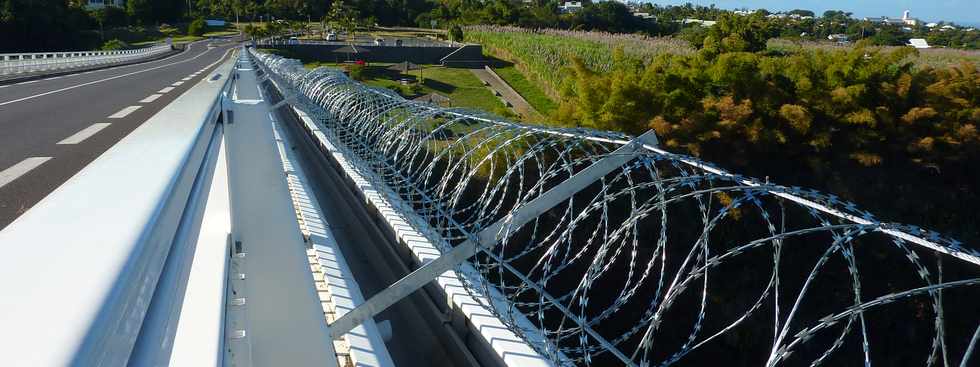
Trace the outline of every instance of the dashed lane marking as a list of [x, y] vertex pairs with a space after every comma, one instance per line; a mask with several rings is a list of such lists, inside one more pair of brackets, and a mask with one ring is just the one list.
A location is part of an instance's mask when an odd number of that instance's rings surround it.
[[109, 116], [108, 118], [116, 119], [123, 118], [127, 116], [142, 107], [140, 106], [128, 106], [119, 111], [114, 114]]
[[51, 159], [53, 157], [30, 157], [0, 172], [0, 188], [6, 185]]
[[150, 103], [154, 101], [162, 96], [162, 94], [153, 94], [149, 96], [140, 101], [140, 103]]
[[110, 123], [95, 123], [90, 126], [67, 138], [57, 143], [59, 145], [78, 144], [89, 138], [110, 125]]

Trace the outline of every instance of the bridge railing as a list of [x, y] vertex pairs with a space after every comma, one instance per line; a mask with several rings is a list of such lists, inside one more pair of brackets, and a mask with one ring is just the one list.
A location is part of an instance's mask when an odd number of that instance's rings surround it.
[[[0, 344], [14, 346], [3, 350], [3, 364], [8, 366], [103, 365], [150, 365], [169, 358], [186, 358], [201, 363], [220, 361], [223, 342], [224, 306], [222, 294], [207, 294], [206, 289], [223, 286], [229, 253], [228, 228], [204, 233], [201, 226], [208, 218], [228, 213], [228, 209], [219, 212], [208, 198], [213, 179], [224, 165], [219, 158], [223, 133], [223, 104], [229, 91], [233, 62], [225, 62], [201, 81], [127, 135], [0, 232], [0, 246], [6, 254], [0, 258], [0, 287], [7, 295], [0, 305]], [[200, 273], [203, 277], [189, 275], [194, 252], [206, 247], [213, 256], [203, 258]], [[192, 337], [175, 341], [174, 333], [183, 333]]]
[[[558, 364], [569, 359], [579, 365], [725, 364], [729, 365], [880, 364], [967, 365], [980, 335], [980, 252], [953, 239], [919, 227], [886, 222], [836, 196], [736, 175], [698, 159], [661, 150], [649, 133], [637, 139], [619, 133], [522, 125], [477, 111], [445, 108], [404, 99], [390, 90], [366, 87], [334, 69], [307, 70], [297, 61], [258, 52], [258, 57], [287, 89], [287, 100], [302, 105], [350, 150], [369, 165], [379, 183], [391, 188], [443, 237], [443, 256], [456, 256], [480, 271], [483, 282], [468, 291], [501, 301], [487, 305], [518, 334], [518, 319], [528, 318], [545, 334], [546, 342], [527, 341]], [[442, 258], [424, 267], [450, 266], [459, 262]], [[391, 304], [375, 296], [367, 304]]]
[[9, 76], [21, 74], [69, 69], [126, 62], [154, 56], [169, 52], [173, 47], [169, 44], [164, 44], [144, 48], [129, 50], [103, 51], [44, 52], [28, 53], [18, 53], [0, 54], [0, 76]]

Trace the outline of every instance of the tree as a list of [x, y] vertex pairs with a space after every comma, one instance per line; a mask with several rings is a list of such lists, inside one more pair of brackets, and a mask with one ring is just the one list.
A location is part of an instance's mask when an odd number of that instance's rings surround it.
[[106, 9], [109, 7], [103, 7], [94, 10], [90, 12], [90, 16], [98, 23], [99, 27], [100, 39], [104, 41], [105, 38], [104, 33], [104, 25], [106, 18]]
[[195, 36], [202, 36], [206, 31], [207, 26], [206, 22], [204, 18], [197, 18], [189, 24], [188, 29], [188, 34]]
[[336, 0], [331, 5], [330, 11], [326, 17], [331, 28], [344, 30], [349, 36], [353, 36], [356, 30], [358, 24], [359, 14], [358, 10], [348, 5], [342, 0]]
[[796, 9], [789, 11], [787, 14], [812, 17], [815, 15], [813, 11], [802, 9]]
[[126, 0], [126, 11], [130, 18], [131, 19], [138, 24], [149, 24], [154, 22], [152, 4], [151, 6], [150, 0]]
[[758, 14], [754, 14], [746, 17], [741, 17], [725, 14], [718, 18], [718, 23], [708, 29], [708, 33], [704, 40], [703, 49], [712, 53], [735, 52], [757, 52], [765, 49], [767, 41], [774, 31], [768, 27], [764, 17]]
[[450, 28], [448, 32], [449, 38], [451, 41], [460, 42], [464, 41], [464, 36], [462, 28], [457, 24], [453, 24]]

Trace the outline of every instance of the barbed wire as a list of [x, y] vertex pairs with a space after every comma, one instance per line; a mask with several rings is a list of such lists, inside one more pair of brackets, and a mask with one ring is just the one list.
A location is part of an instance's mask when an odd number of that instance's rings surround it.
[[[883, 222], [849, 202], [811, 190], [777, 185], [729, 173], [694, 158], [648, 147], [629, 162], [520, 228], [508, 228], [501, 241], [469, 261], [481, 274], [479, 284], [467, 283], [469, 292], [506, 299], [507, 308], [489, 306], [518, 336], [527, 334], [518, 320], [527, 317], [547, 340], [543, 343], [526, 337], [530, 345], [557, 364], [635, 366], [720, 363], [750, 365], [924, 364], [965, 365], [980, 334], [976, 309], [980, 309], [980, 253], [952, 239], [918, 227]], [[308, 71], [297, 61], [255, 51], [278, 85], [362, 161], [440, 235], [442, 250], [466, 240], [588, 166], [607, 157], [632, 138], [619, 133], [580, 129], [560, 129], [524, 125], [474, 110], [442, 107], [404, 99], [388, 89], [372, 88], [349, 79], [341, 70], [323, 68]]]

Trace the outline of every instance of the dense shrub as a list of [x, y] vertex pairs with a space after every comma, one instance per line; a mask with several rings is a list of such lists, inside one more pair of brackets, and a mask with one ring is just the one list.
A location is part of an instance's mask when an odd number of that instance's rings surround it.
[[100, 50], [119, 50], [128, 49], [132, 46], [118, 39], [113, 39], [108, 41], [107, 41], [101, 46]]
[[363, 64], [353, 64], [348, 67], [349, 77], [350, 75], [351, 79], [361, 81], [359, 80], [364, 80], [365, 76], [365, 72], [366, 66]]
[[980, 237], [967, 212], [980, 201], [976, 188], [980, 182], [980, 172], [971, 168], [980, 158], [980, 73], [971, 61], [945, 68], [916, 67], [909, 61], [917, 52], [910, 47], [889, 50], [860, 46], [850, 49], [805, 51], [786, 56], [770, 56], [762, 53], [702, 51], [693, 55], [661, 54], [645, 65], [632, 61], [619, 52], [608, 72], [598, 72], [575, 60], [555, 118], [561, 124], [640, 133], [653, 127], [669, 150], [697, 155], [743, 173], [761, 177], [770, 176], [782, 183], [802, 185], [838, 193], [892, 219], [929, 225], [968, 239]]
[[464, 39], [464, 34], [462, 28], [458, 25], [453, 25], [449, 28], [448, 35], [450, 40], [458, 42], [462, 42]]
[[197, 18], [189, 24], [188, 29], [188, 34], [194, 36], [202, 36], [206, 32], [207, 28], [206, 21], [202, 18]]
[[180, 31], [179, 29], [175, 27], [168, 24], [162, 24], [158, 27], [158, 31], [168, 37], [174, 37], [178, 35], [179, 35]]

